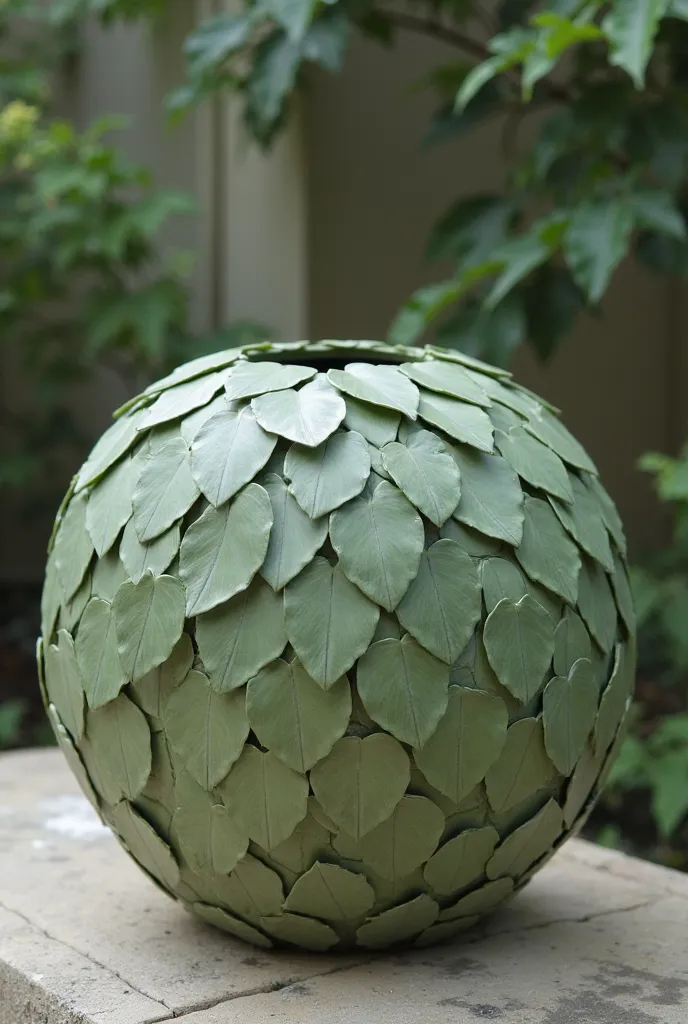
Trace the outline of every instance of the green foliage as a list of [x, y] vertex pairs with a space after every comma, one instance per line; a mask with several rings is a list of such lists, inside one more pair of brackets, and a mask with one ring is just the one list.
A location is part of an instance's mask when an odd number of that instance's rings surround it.
[[[391, 325], [389, 341], [410, 345], [434, 330], [442, 344], [506, 365], [517, 346], [528, 342], [543, 360], [550, 356], [583, 311], [596, 309], [621, 261], [630, 253], [657, 272], [684, 274], [688, 268], [688, 248], [684, 215], [688, 165], [685, 53], [688, 46], [688, 9], [684, 3], [582, 0], [502, 0], [492, 17], [471, 0], [451, 4], [411, 2], [402, 13], [368, 0], [315, 4], [308, 0], [258, 0], [236, 15], [222, 15], [200, 25], [187, 41], [188, 81], [171, 99], [173, 109], [182, 109], [218, 89], [230, 89], [242, 95], [247, 128], [262, 145], [270, 142], [285, 122], [292, 93], [311, 64], [338, 71], [350, 36], [357, 32], [389, 45], [405, 30], [429, 35], [456, 47], [458, 59], [434, 68], [427, 83], [441, 102], [427, 136], [432, 144], [456, 138], [498, 116], [502, 117], [506, 163], [503, 186], [498, 194], [461, 197], [433, 228], [427, 251], [428, 259], [454, 262], [450, 278], [414, 293]], [[520, 131], [532, 133], [532, 143], [519, 145]]]
[[107, 117], [80, 133], [68, 121], [52, 116], [49, 99], [52, 81], [67, 56], [74, 53], [81, 19], [91, 12], [106, 21], [152, 13], [164, 6], [159, 0], [69, 0], [48, 4], [12, 0], [0, 7], [0, 35], [8, 52], [0, 67], [0, 352], [18, 375], [26, 380], [29, 397], [20, 407], [4, 413], [0, 486], [22, 487], [27, 494], [45, 493], [45, 480], [54, 477], [57, 485], [87, 445], [70, 413], [74, 386], [86, 384], [97, 368], [116, 372], [129, 391], [193, 353], [202, 354], [222, 344], [244, 341], [248, 335], [241, 325], [227, 336], [203, 340], [192, 337], [188, 324], [188, 289], [184, 279], [192, 261], [187, 253], [162, 251], [160, 233], [170, 218], [192, 214], [194, 202], [183, 193], [156, 189], [148, 171], [126, 160], [111, 138], [113, 130], [123, 127], [117, 119]]

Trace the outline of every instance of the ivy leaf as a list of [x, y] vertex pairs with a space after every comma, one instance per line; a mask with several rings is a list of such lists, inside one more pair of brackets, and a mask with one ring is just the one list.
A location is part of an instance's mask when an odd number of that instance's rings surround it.
[[614, 199], [607, 201], [600, 200], [582, 203], [575, 206], [568, 228], [564, 236], [563, 246], [565, 259], [576, 281], [592, 303], [597, 303], [605, 292], [612, 274], [626, 253], [635, 218], [633, 208], [626, 200]]

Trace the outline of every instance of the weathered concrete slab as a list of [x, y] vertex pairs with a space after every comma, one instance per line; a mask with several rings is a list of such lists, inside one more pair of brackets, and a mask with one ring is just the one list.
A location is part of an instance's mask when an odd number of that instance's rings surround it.
[[572, 840], [509, 906], [493, 917], [486, 929], [452, 946], [394, 956], [314, 957], [256, 951], [196, 922], [152, 886], [122, 852], [85, 803], [57, 751], [11, 754], [0, 758], [0, 1024], [141, 1024], [181, 1017], [186, 1024], [450, 1024], [471, 1024], [486, 1019], [514, 1024], [684, 1024], [688, 1019], [688, 877]]

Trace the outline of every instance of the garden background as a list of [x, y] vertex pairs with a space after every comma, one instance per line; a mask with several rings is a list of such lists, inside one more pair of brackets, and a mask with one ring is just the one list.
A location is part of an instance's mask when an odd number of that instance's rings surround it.
[[44, 555], [53, 513], [72, 474], [118, 404], [179, 361], [263, 336], [378, 338], [414, 344], [435, 340], [510, 367], [519, 380], [561, 408], [566, 424], [590, 451], [626, 523], [641, 632], [636, 716], [606, 796], [588, 826], [588, 837], [688, 870], [688, 459], [679, 458], [688, 430], [688, 250], [684, 212], [688, 210], [688, 5], [684, 0], [410, 1], [405, 4], [355, 0], [254, 0], [245, 6], [216, 0], [2, 0], [0, 18], [0, 747], [48, 742], [33, 666]]

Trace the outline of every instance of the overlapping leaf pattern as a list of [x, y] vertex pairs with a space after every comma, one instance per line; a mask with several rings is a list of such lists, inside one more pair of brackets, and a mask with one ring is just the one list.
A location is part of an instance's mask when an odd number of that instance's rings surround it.
[[140, 865], [168, 891], [213, 925], [261, 947], [285, 943], [315, 950], [444, 942], [496, 907], [584, 814], [614, 751], [628, 709], [633, 676], [633, 624], [620, 522], [588, 456], [548, 410], [505, 374], [456, 353], [351, 342], [251, 346], [179, 369], [128, 406], [93, 452], [60, 511], [47, 570], [39, 657], [51, 724], [85, 793]]

